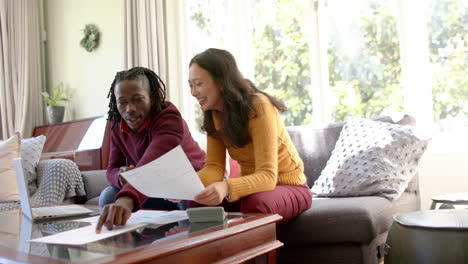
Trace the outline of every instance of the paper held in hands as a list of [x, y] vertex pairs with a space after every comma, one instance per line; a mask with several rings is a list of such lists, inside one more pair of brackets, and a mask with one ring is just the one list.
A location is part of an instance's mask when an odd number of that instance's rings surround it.
[[193, 200], [194, 196], [204, 190], [204, 187], [180, 145], [153, 161], [140, 167], [121, 173], [122, 176], [135, 188], [140, 192], [149, 197], [158, 198], [167, 198], [174, 199]]

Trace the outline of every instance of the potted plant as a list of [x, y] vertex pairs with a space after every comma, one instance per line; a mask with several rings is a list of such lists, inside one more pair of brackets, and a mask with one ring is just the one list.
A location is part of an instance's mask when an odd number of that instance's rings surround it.
[[65, 107], [59, 104], [63, 102], [68, 101], [64, 94], [64, 86], [62, 82], [52, 89], [52, 95], [47, 92], [42, 92], [43, 97], [45, 102], [47, 106], [47, 116], [49, 124], [53, 124], [62, 122], [64, 117], [64, 113]]

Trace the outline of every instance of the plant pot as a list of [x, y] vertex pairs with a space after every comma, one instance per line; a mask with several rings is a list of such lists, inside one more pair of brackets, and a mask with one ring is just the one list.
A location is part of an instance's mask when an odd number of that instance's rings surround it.
[[53, 124], [62, 122], [64, 117], [64, 113], [65, 107], [63, 106], [47, 106], [47, 116], [49, 124]]

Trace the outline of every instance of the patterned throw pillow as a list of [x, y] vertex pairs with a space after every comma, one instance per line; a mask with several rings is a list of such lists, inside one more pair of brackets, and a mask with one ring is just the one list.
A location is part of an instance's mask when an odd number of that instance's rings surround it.
[[414, 127], [401, 125], [361, 118], [353, 118], [346, 121], [331, 156], [321, 174], [311, 189], [314, 194], [325, 197], [356, 196], [366, 196], [373, 195], [382, 196], [392, 200], [397, 198], [401, 195], [416, 172], [419, 160], [426, 149], [429, 139], [419, 139], [414, 132]]
[[29, 194], [31, 196], [36, 192], [37, 188], [37, 181], [36, 183], [37, 177], [36, 170], [46, 140], [46, 136], [40, 135], [41, 136], [31, 138], [23, 139], [21, 141], [21, 154], [24, 174], [28, 188]]
[[19, 157], [20, 149], [20, 137], [19, 133], [17, 133], [5, 141], [0, 141], [0, 202], [15, 201], [19, 200], [19, 195], [17, 186], [16, 181], [16, 176], [14, 167], [13, 163], [15, 158]]
[[37, 167], [37, 173], [39, 185], [36, 193], [31, 197], [31, 202], [33, 206], [41, 206], [53, 204], [62, 203], [64, 199], [73, 197], [86, 195], [82, 176], [78, 166], [73, 161], [66, 159], [52, 159], [40, 161]]

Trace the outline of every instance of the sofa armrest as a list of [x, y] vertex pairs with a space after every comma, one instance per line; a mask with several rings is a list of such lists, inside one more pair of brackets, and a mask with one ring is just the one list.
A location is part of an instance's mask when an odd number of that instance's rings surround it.
[[94, 170], [90, 171], [82, 171], [81, 173], [83, 178], [84, 186], [84, 187], [86, 191], [86, 201], [87, 201], [93, 198], [98, 197], [103, 189], [109, 186], [109, 185], [106, 178], [106, 170]]

